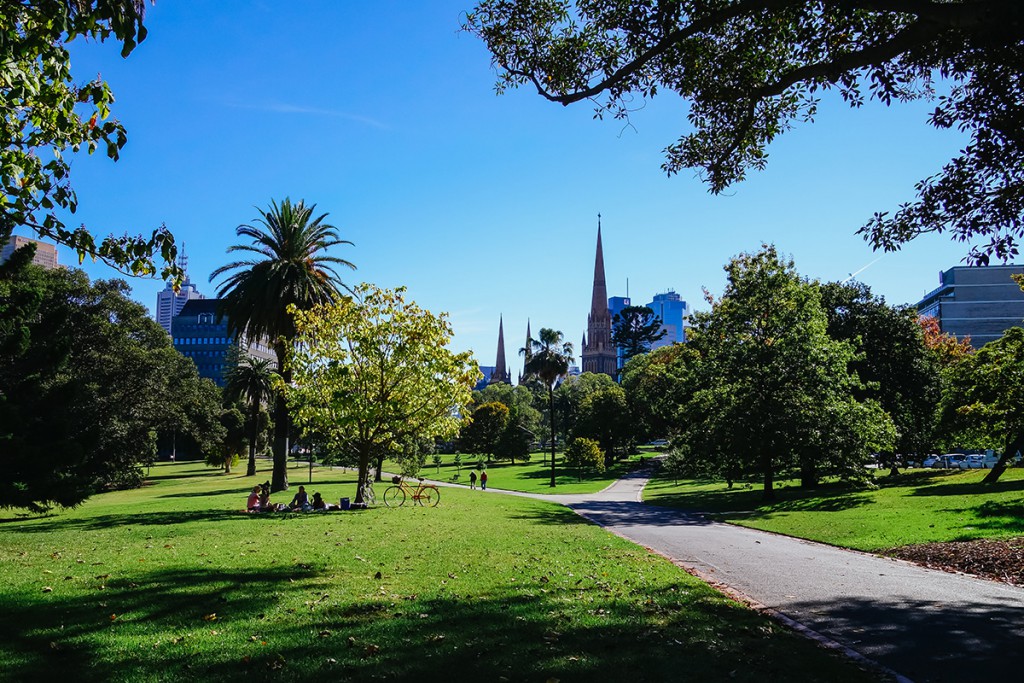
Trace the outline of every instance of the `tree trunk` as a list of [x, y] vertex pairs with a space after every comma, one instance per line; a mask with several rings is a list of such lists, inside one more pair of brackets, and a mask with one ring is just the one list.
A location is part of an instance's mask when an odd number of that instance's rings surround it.
[[808, 462], [801, 465], [801, 488], [808, 489], [818, 488], [819, 480], [817, 469], [813, 463]]
[[385, 458], [384, 453], [377, 458], [376, 463], [374, 478], [374, 482], [382, 482], [382, 470]]
[[772, 463], [771, 455], [767, 453], [762, 456], [762, 464], [764, 480], [763, 489], [763, 500], [770, 501], [775, 499], [774, 482], [774, 473]]
[[[288, 489], [287, 460], [289, 451], [290, 421], [287, 405], [283, 390], [275, 396], [275, 408], [274, 417], [275, 421], [273, 459], [273, 470], [271, 491], [276, 492]], [[290, 384], [291, 376], [290, 370], [285, 370], [285, 360], [286, 348], [283, 342], [276, 342], [275, 347], [278, 364], [278, 371], [286, 387]]]
[[983, 478], [983, 483], [996, 483], [1005, 471], [1010, 458], [1014, 457], [1016, 453], [1024, 448], [1024, 434], [1015, 434], [1007, 438], [1007, 444], [1002, 456], [989, 473]]
[[256, 465], [255, 458], [259, 428], [259, 404], [257, 403], [251, 410], [250, 418], [252, 423], [251, 430], [251, 437], [249, 447], [249, 456], [247, 470], [247, 476], [255, 476], [256, 472]]
[[369, 478], [369, 472], [370, 456], [369, 449], [365, 448], [361, 448], [359, 453], [357, 485], [357, 492], [355, 498], [355, 503], [361, 503], [365, 502], [363, 498], [363, 489]]
[[549, 406], [551, 429], [551, 450], [550, 487], [556, 487], [555, 474], [555, 417], [553, 401], [553, 388], [549, 385]]

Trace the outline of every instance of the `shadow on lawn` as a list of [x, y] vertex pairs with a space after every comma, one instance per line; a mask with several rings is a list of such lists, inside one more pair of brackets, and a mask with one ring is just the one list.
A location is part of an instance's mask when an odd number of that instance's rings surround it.
[[993, 483], [984, 483], [980, 481], [967, 483], [943, 484], [922, 487], [914, 490], [912, 496], [951, 496], [1013, 492], [1019, 492], [1024, 491], [1024, 479], [1008, 480], [1004, 479]]
[[[759, 614], [739, 607], [707, 589], [663, 584], [648, 587], [639, 579], [610, 587], [596, 577], [538, 579], [468, 599], [453, 593], [423, 598], [382, 593], [358, 599], [332, 595], [327, 577], [312, 570], [282, 568], [253, 570], [153, 572], [136, 578], [140, 585], [112, 582], [103, 593], [65, 599], [20, 594], [0, 597], [0, 648], [10, 680], [131, 681], [135, 680], [268, 681], [348, 680], [485, 681], [504, 680], [619, 681], [660, 681], [674, 679], [684, 670], [689, 680], [786, 681], [877, 680], [775, 627]], [[304, 600], [301, 610], [283, 608]], [[217, 621], [203, 620], [216, 613]]]
[[811, 628], [845, 644], [914, 681], [994, 681], [1018, 679], [1024, 666], [1024, 650], [1020, 647], [1024, 634], [1024, 621], [1020, 617], [1020, 604], [1002, 604], [994, 597], [987, 602], [877, 601], [858, 597], [826, 602], [800, 602], [787, 605], [782, 611]]
[[[187, 524], [195, 522], [214, 522], [228, 520], [237, 520], [241, 517], [250, 517], [254, 519], [281, 519], [298, 516], [297, 514], [265, 515], [249, 515], [240, 508], [227, 510], [223, 509], [214, 509], [198, 511], [168, 511], [103, 515], [86, 518], [49, 517], [45, 521], [33, 520], [12, 520], [6, 529], [26, 533], [46, 533], [58, 530], [77, 530], [86, 531], [119, 527]], [[18, 521], [25, 525], [18, 529]]]
[[851, 509], [871, 504], [871, 497], [858, 489], [836, 486], [825, 486], [815, 489], [803, 489], [788, 487], [776, 489], [776, 500], [764, 501], [761, 490], [749, 488], [722, 489], [707, 491], [695, 491], [659, 496], [656, 503], [696, 513], [724, 515], [729, 519], [762, 517], [775, 513], [795, 511], [808, 512], [831, 512]]

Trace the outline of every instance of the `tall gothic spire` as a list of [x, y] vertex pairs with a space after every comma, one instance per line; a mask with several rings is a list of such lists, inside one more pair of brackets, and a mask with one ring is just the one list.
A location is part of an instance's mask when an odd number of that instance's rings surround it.
[[510, 383], [510, 375], [507, 369], [503, 333], [503, 316], [499, 318], [499, 331], [495, 367], [489, 382], [489, 384], [502, 383]]
[[601, 216], [599, 212], [598, 217], [598, 226], [597, 243], [595, 261], [591, 316], [600, 311], [606, 311], [608, 302], [603, 253], [601, 229]]
[[603, 254], [600, 214], [598, 214], [598, 228], [591, 310], [588, 319], [588, 329], [585, 338], [582, 356], [583, 371], [606, 374], [614, 378], [617, 374], [617, 352], [611, 341], [611, 319], [608, 303]]

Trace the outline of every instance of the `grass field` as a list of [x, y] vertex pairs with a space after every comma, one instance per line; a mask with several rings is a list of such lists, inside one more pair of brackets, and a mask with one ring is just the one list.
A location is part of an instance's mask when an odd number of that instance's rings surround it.
[[1008, 469], [995, 485], [982, 484], [984, 470], [912, 470], [895, 477], [879, 474], [875, 480], [879, 488], [872, 490], [850, 490], [836, 485], [809, 492], [799, 489], [794, 482], [786, 482], [777, 492], [778, 501], [769, 504], [761, 503], [761, 487], [737, 485], [731, 492], [723, 483], [682, 481], [677, 487], [671, 479], [659, 478], [651, 482], [645, 490], [645, 501], [653, 504], [712, 512], [717, 519], [756, 528], [866, 551], [876, 551], [910, 544], [986, 538], [1007, 538], [1024, 535], [1024, 468]]
[[[654, 454], [654, 450], [642, 450], [639, 454], [612, 464], [602, 473], [584, 471], [581, 477], [575, 468], [569, 468], [563, 464], [561, 451], [556, 454], [556, 487], [550, 487], [550, 452], [535, 451], [527, 463], [494, 462], [486, 466], [489, 488], [546, 494], [551, 493], [561, 494], [592, 493], [602, 490], [633, 468], [641, 457], [649, 457]], [[461, 472], [453, 463], [454, 455], [443, 454], [440, 468], [435, 467], [430, 457], [420, 473], [423, 477], [445, 481], [452, 481], [455, 474], [459, 471], [458, 483], [468, 485], [470, 471], [474, 470], [479, 456], [472, 454], [463, 454]], [[385, 471], [398, 471], [399, 465], [385, 462]]]
[[[148, 487], [97, 496], [79, 508], [43, 518], [0, 514], [0, 676], [6, 680], [143, 681], [364, 681], [368, 680], [601, 681], [861, 681], [875, 677], [793, 635], [766, 618], [728, 600], [663, 559], [587, 523], [564, 508], [540, 501], [446, 488], [438, 508], [373, 509], [349, 512], [251, 515], [241, 512], [252, 478], [223, 474], [189, 463], [154, 465]], [[352, 474], [317, 470], [313, 487], [330, 500], [353, 495]], [[293, 485], [305, 476], [292, 469]]]

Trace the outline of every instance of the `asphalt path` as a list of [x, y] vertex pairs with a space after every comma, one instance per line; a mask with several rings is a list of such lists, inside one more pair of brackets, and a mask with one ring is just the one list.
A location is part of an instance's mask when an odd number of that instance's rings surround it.
[[489, 489], [487, 493], [518, 495], [565, 504], [586, 518], [619, 535], [663, 555], [734, 596], [769, 611], [795, 627], [878, 664], [903, 679], [917, 682], [990, 683], [1024, 680], [1024, 589], [953, 573], [926, 569], [910, 563], [712, 521], [699, 513], [652, 506], [639, 502], [650, 471], [638, 470], [595, 495], [537, 495]]

